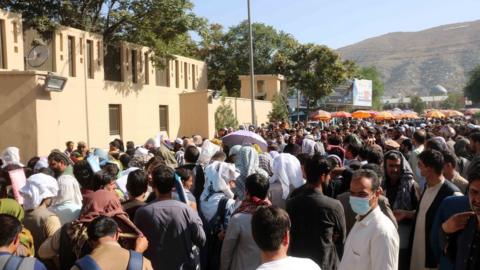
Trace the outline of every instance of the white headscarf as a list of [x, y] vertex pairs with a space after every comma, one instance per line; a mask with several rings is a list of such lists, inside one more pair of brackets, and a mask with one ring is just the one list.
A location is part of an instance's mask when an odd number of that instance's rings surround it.
[[38, 207], [45, 198], [56, 197], [58, 193], [58, 185], [56, 179], [48, 175], [42, 173], [38, 173], [31, 176], [27, 179], [25, 186], [20, 189], [20, 192], [24, 199], [24, 206], [25, 210], [36, 209], [34, 208]]
[[251, 146], [243, 146], [237, 155], [237, 158], [235, 162], [236, 167], [240, 173], [239, 177], [237, 178], [236, 187], [236, 193], [241, 201], [244, 199], [245, 191], [245, 179], [250, 175], [256, 173], [260, 174], [268, 179], [269, 175], [266, 171], [259, 167], [259, 156], [255, 149]]
[[79, 185], [76, 179], [69, 175], [63, 175], [58, 178], [58, 194], [53, 200], [52, 204], [55, 205], [61, 204], [66, 202], [70, 202], [77, 205], [82, 205], [82, 196]]
[[302, 153], [305, 153], [309, 155], [309, 156], [313, 156], [315, 154], [315, 150], [316, 142], [308, 137], [312, 135], [309, 135], [303, 140], [302, 145]]
[[16, 147], [7, 147], [2, 153], [1, 158], [4, 162], [4, 165], [3, 163], [2, 168], [8, 165], [18, 165], [24, 167], [24, 165], [20, 162], [20, 158], [19, 149]]
[[215, 161], [206, 167], [205, 172], [205, 180], [204, 189], [199, 200], [203, 201], [207, 199], [211, 193], [222, 192], [229, 198], [233, 198], [234, 194], [233, 193], [228, 185], [229, 181], [234, 180], [238, 177], [239, 173], [235, 170], [235, 165], [224, 162]]
[[206, 166], [210, 161], [212, 157], [216, 152], [221, 150], [220, 146], [217, 145], [213, 143], [208, 140], [205, 140], [203, 143], [199, 157], [197, 161], [197, 164], [199, 164], [203, 166]]
[[48, 163], [48, 159], [45, 157], [40, 157], [40, 158], [36, 163], [34, 167], [34, 173], [38, 173], [41, 169], [47, 168], [49, 167]]
[[282, 186], [282, 198], [285, 199], [287, 198], [290, 192], [290, 185], [296, 188], [300, 187], [304, 184], [301, 166], [299, 161], [295, 156], [286, 153], [282, 153], [274, 159], [273, 164], [273, 170], [274, 174], [270, 179], [270, 183], [280, 182]]

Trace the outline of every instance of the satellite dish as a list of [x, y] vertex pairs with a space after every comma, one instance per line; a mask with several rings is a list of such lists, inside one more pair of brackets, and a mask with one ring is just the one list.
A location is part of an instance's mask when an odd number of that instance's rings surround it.
[[45, 63], [49, 56], [49, 49], [47, 46], [43, 45], [35, 45], [30, 51], [26, 60], [29, 65], [30, 66], [34, 68], [39, 67]]

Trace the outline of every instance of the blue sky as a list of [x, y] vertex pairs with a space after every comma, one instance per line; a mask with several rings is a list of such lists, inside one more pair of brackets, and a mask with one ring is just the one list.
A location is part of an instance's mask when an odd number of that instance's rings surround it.
[[[303, 43], [311, 42], [326, 45], [333, 48], [338, 48], [358, 42], [368, 38], [392, 32], [403, 31], [417, 31], [445, 24], [477, 20], [480, 20], [480, 0], [338, 0], [251, 0], [252, 6], [252, 20], [274, 26], [275, 28], [291, 34]], [[210, 21], [222, 24], [227, 28], [238, 23], [247, 18], [247, 0], [192, 0], [195, 6], [193, 11], [198, 15], [205, 17]]]

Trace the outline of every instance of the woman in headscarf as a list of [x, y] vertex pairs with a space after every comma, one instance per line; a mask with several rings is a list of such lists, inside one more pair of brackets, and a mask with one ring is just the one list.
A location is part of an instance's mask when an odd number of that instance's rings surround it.
[[269, 196], [272, 202], [272, 204], [280, 207], [284, 209], [286, 205], [286, 201], [291, 191], [303, 185], [304, 183], [301, 165], [298, 159], [294, 156], [290, 154], [283, 153], [276, 157], [273, 161], [273, 169], [274, 173], [270, 180], [270, 187]]
[[210, 221], [217, 211], [221, 199], [225, 197], [228, 200], [226, 206], [226, 217], [228, 217], [232, 214], [235, 207], [234, 193], [232, 192], [231, 188], [234, 184], [238, 176], [238, 173], [235, 168], [235, 165], [219, 161], [214, 161], [205, 168], [205, 182], [203, 191], [200, 197], [200, 209], [203, 217], [206, 222]]
[[[15, 255], [20, 256], [34, 256], [35, 252], [33, 236], [29, 230], [22, 226], [22, 230], [19, 236], [20, 244], [17, 248]], [[16, 201], [8, 198], [3, 198], [5, 199], [0, 199], [0, 214], [8, 214], [16, 217], [19, 221], [23, 223], [24, 217], [24, 210], [20, 204]]]
[[238, 175], [234, 164], [228, 163], [221, 161], [214, 161], [205, 168], [205, 183], [203, 191], [200, 197], [200, 215], [203, 220], [204, 229], [207, 237], [205, 246], [202, 251], [201, 258], [202, 264], [205, 269], [218, 269], [220, 258], [220, 249], [223, 239], [220, 235], [224, 235], [231, 216], [236, 208], [234, 194], [231, 190]]
[[240, 145], [236, 145], [232, 147], [231, 147], [228, 153], [228, 160], [233, 163], [235, 163], [238, 157], [238, 153], [241, 151], [239, 150], [243, 147]]
[[259, 159], [258, 154], [255, 149], [251, 146], [243, 146], [239, 151], [237, 159], [235, 163], [236, 167], [240, 174], [237, 179], [236, 184], [235, 193], [241, 201], [244, 199], [245, 185], [245, 178], [254, 173], [258, 173], [263, 176], [268, 178], [268, 173], [264, 170], [259, 167]]
[[308, 154], [311, 158], [315, 153], [316, 142], [314, 140], [312, 135], [307, 135], [302, 142], [302, 153]]
[[24, 197], [23, 206], [26, 212], [24, 222], [25, 227], [31, 231], [34, 239], [36, 253], [38, 248], [47, 238], [52, 236], [61, 226], [60, 221], [57, 215], [49, 210], [48, 208], [51, 204], [53, 199], [58, 195], [58, 185], [56, 179], [43, 173], [39, 173], [31, 176], [27, 179], [25, 186], [20, 189], [20, 194]]
[[82, 196], [78, 182], [72, 177], [62, 177], [58, 179], [58, 185], [59, 189], [58, 194], [53, 200], [52, 205], [49, 210], [56, 214], [59, 218], [62, 225], [72, 221], [78, 218], [80, 211], [82, 207]]
[[17, 147], [8, 147], [2, 152], [1, 157], [2, 161], [3, 160], [2, 168], [7, 166], [8, 165], [17, 165], [21, 167], [25, 167], [24, 166], [20, 161], [20, 157], [19, 150]]
[[104, 189], [85, 195], [84, 202], [79, 218], [71, 223], [67, 223], [50, 238], [43, 243], [39, 250], [39, 256], [43, 259], [48, 259], [60, 254], [60, 269], [70, 269], [74, 264], [76, 260], [91, 252], [92, 248], [88, 242], [87, 228], [91, 221], [100, 216], [105, 216], [113, 218], [117, 223], [119, 228], [120, 238], [119, 242], [122, 247], [129, 249], [133, 249], [135, 243], [135, 239], [139, 236], [143, 236], [142, 232], [130, 220], [127, 213], [123, 209], [121, 204], [115, 193]]

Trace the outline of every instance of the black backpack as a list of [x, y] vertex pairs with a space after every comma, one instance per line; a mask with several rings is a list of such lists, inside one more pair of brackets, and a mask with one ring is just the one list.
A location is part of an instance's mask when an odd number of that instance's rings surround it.
[[203, 255], [204, 260], [202, 269], [214, 270], [218, 270], [220, 267], [220, 261], [221, 251], [223, 240], [219, 239], [218, 235], [221, 231], [225, 231], [224, 225], [226, 212], [226, 206], [229, 199], [223, 196], [219, 202], [216, 213], [209, 222], [204, 222], [204, 229], [206, 236], [206, 243], [203, 250], [204, 256]]

